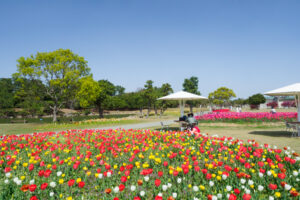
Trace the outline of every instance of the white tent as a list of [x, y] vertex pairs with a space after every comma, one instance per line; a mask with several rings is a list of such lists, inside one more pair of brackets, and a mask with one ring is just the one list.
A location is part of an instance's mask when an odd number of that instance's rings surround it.
[[[300, 88], [300, 83], [296, 83], [291, 85], [290, 85], [280, 88], [264, 93], [265, 95], [274, 96], [295, 96], [295, 100], [298, 108], [298, 121], [300, 122]], [[300, 136], [300, 128], [298, 128], [298, 136]]]
[[180, 108], [181, 118], [184, 114], [184, 105], [186, 100], [193, 100], [206, 99], [208, 98], [198, 95], [183, 91], [181, 91], [174, 93], [157, 99], [160, 100], [178, 100], [180, 105]]

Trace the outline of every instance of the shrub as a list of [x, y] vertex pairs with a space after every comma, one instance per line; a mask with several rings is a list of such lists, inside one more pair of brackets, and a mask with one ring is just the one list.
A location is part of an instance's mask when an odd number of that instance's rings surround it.
[[272, 102], [270, 102], [266, 105], [269, 107], [273, 108], [277, 108], [278, 107], [278, 103], [274, 101]]

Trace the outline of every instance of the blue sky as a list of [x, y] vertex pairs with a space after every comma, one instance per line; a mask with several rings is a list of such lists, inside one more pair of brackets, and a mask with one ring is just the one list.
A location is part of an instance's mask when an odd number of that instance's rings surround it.
[[113, 83], [124, 86], [128, 92], [143, 87], [146, 80], [153, 79], [155, 87], [165, 83], [170, 83], [175, 91], [181, 90], [184, 79], [193, 76], [199, 77], [199, 90], [204, 96], [221, 86], [226, 86], [234, 90], [238, 97], [247, 97], [252, 94], [270, 90], [300, 81], [300, 1], [296, 0], [256, 0], [201, 1], [181, 0], [145, 0], [69, 1], [65, 0], [33, 1], [16, 1], [0, 1], [0, 77], [10, 77], [16, 70], [16, 60], [21, 56], [29, 56], [37, 52], [50, 51], [60, 48], [68, 48], [86, 59], [96, 80], [107, 79]]

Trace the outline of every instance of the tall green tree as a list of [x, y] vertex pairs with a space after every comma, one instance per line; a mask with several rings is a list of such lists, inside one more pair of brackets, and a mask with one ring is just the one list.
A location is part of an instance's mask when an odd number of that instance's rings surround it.
[[151, 107], [155, 101], [157, 96], [156, 97], [155, 88], [153, 86], [153, 81], [151, 80], [147, 80], [145, 85], [144, 86], [144, 92], [143, 90], [144, 97], [147, 101], [147, 117], [148, 119], [151, 109]]
[[30, 115], [33, 117], [37, 115], [41, 116], [44, 112], [45, 107], [46, 107], [48, 102], [47, 99], [47, 95], [45, 91], [45, 86], [42, 82], [42, 81], [35, 79], [20, 79], [19, 77], [19, 79], [15, 81], [16, 89], [14, 99], [15, 97], [16, 106], [22, 108], [23, 110], [22, 114], [24, 117]]
[[249, 97], [248, 100], [249, 105], [250, 103], [251, 108], [259, 108], [259, 105], [265, 103], [266, 101], [265, 97], [262, 94], [258, 93], [259, 94], [255, 94]]
[[99, 80], [98, 83], [100, 90], [100, 92], [96, 101], [96, 103], [95, 103], [98, 109], [99, 113], [99, 117], [102, 118], [103, 118], [103, 114], [105, 107], [108, 104], [105, 102], [109, 97], [110, 96], [114, 96], [115, 94], [116, 93], [114, 84], [113, 84], [107, 80]]
[[77, 94], [76, 93], [76, 98], [78, 101], [81, 107], [85, 108], [95, 104], [101, 93], [101, 89], [97, 81], [96, 81], [90, 76], [86, 76], [88, 77], [81, 78], [79, 81], [80, 88]]
[[49, 105], [53, 113], [53, 122], [57, 122], [57, 113], [61, 108], [69, 99], [73, 99], [76, 95], [79, 90], [79, 82], [80, 78], [90, 75], [90, 69], [87, 65], [87, 61], [82, 57], [74, 53], [68, 49], [60, 49], [50, 52], [39, 52], [35, 55], [26, 58], [21, 56], [18, 60], [17, 71], [14, 75], [17, 79], [24, 78], [34, 80], [40, 80], [45, 86], [45, 90], [51, 101]]
[[[170, 84], [168, 83], [164, 83], [158, 90], [158, 97], [161, 97], [166, 96], [174, 92], [173, 91], [173, 90]], [[162, 115], [167, 108], [172, 106], [175, 103], [171, 101], [161, 100], [160, 101], [156, 101], [157, 107], [160, 108], [160, 116], [162, 116]]]
[[[185, 79], [183, 85], [183, 89], [184, 91], [199, 95], [201, 95], [200, 91], [198, 91], [198, 82], [199, 82], [197, 77], [193, 76], [191, 78], [187, 79]], [[197, 105], [201, 101], [187, 101], [186, 103], [188, 104], [190, 108], [190, 112], [193, 112], [193, 107]]]
[[234, 97], [236, 97], [236, 95], [233, 91], [233, 90], [226, 87], [221, 87], [219, 88], [213, 92], [209, 94], [209, 100], [213, 102], [212, 103], [217, 105], [224, 106], [224, 105], [229, 103], [231, 98]]
[[14, 106], [14, 99], [15, 87], [13, 82], [11, 78], [1, 78], [0, 81], [0, 109], [13, 108]]

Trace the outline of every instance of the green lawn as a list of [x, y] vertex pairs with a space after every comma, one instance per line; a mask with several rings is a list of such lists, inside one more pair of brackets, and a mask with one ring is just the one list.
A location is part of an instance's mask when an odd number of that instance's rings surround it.
[[[210, 136], [214, 135], [238, 138], [245, 141], [250, 140], [254, 140], [261, 144], [268, 144], [275, 145], [279, 148], [287, 147], [288, 146], [292, 148], [295, 152], [300, 153], [300, 137], [292, 137], [290, 132], [285, 131], [285, 124], [281, 123], [246, 124], [224, 123], [212, 123], [208, 124], [204, 123], [198, 125], [202, 133], [206, 133]], [[179, 130], [178, 124], [172, 124], [169, 130]], [[161, 127], [152, 127], [150, 129], [161, 130]]]

